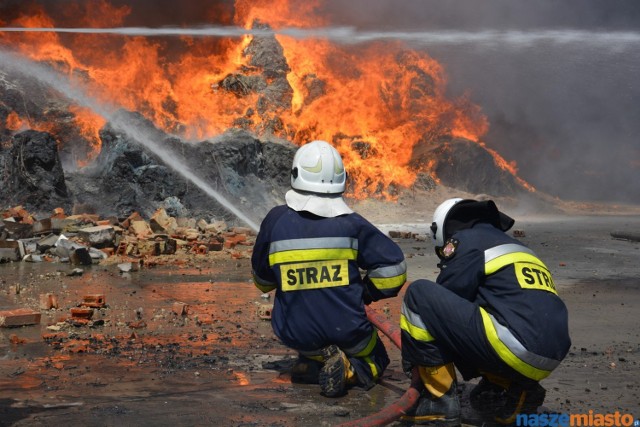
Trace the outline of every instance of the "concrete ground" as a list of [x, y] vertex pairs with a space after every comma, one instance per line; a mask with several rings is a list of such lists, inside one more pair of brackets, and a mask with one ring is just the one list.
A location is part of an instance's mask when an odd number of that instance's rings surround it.
[[[0, 265], [0, 308], [37, 307], [40, 293], [56, 293], [60, 308], [43, 311], [41, 325], [0, 329], [0, 426], [98, 425], [103, 426], [198, 425], [270, 426], [338, 425], [365, 417], [398, 400], [410, 383], [401, 371], [399, 350], [385, 337], [392, 361], [380, 384], [366, 392], [354, 388], [343, 398], [331, 399], [320, 396], [318, 386], [291, 384], [287, 370], [296, 354], [275, 340], [268, 321], [262, 318], [271, 303], [250, 283], [249, 251], [237, 260], [223, 254], [217, 257], [195, 257], [123, 274], [113, 264], [88, 267], [82, 276], [68, 276], [71, 265], [17, 263]], [[640, 418], [640, 335], [637, 318], [640, 307], [640, 242], [612, 238], [611, 233], [618, 230], [640, 231], [640, 216], [609, 212], [600, 215], [540, 216], [517, 215], [514, 229], [524, 232], [523, 240], [548, 264], [560, 294], [569, 307], [572, 344], [570, 355], [542, 385], [547, 389], [546, 409], [564, 413], [630, 413]], [[419, 237], [427, 228], [421, 214], [392, 223], [374, 213], [371, 220], [386, 231], [413, 231], [418, 237], [395, 238], [406, 254], [410, 280], [437, 276], [436, 260], [430, 240]], [[60, 321], [87, 293], [105, 293], [108, 307], [96, 311], [91, 324], [73, 326]], [[374, 308], [397, 325], [400, 298], [374, 303]], [[466, 397], [473, 384], [461, 384], [464, 424], [483, 425], [483, 421], [470, 409]], [[186, 315], [175, 313], [176, 301], [189, 305]]]

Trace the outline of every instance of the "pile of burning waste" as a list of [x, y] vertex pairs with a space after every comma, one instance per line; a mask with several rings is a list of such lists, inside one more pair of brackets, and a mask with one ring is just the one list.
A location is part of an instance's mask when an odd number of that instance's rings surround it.
[[[479, 108], [465, 98], [447, 99], [445, 70], [424, 52], [415, 52], [399, 44], [338, 45], [326, 40], [293, 38], [278, 33], [279, 26], [291, 24], [282, 16], [270, 16], [271, 7], [243, 4], [236, 6], [234, 24], [256, 34], [226, 39], [185, 37], [178, 40], [157, 39], [153, 44], [146, 37], [84, 35], [80, 44], [72, 34], [62, 37], [53, 30], [43, 38], [17, 32], [0, 34], [0, 44], [10, 49], [0, 53], [0, 207], [21, 205], [33, 211], [47, 212], [61, 205], [66, 211], [92, 211], [99, 214], [125, 217], [136, 211], [147, 218], [159, 207], [176, 216], [217, 215], [230, 222], [239, 215], [229, 212], [229, 204], [256, 222], [274, 205], [281, 202], [288, 185], [290, 162], [296, 147], [316, 138], [333, 143], [345, 159], [350, 178], [347, 196], [359, 199], [371, 197], [394, 201], [400, 192], [415, 185], [444, 185], [473, 193], [480, 192], [499, 196], [534, 190], [517, 177], [515, 167], [484, 145], [480, 139], [489, 127]], [[13, 25], [50, 27], [56, 24], [44, 11], [26, 24], [17, 17]], [[104, 60], [115, 44], [119, 48], [112, 54], [120, 60]], [[126, 11], [114, 7], [114, 18], [126, 16]], [[300, 27], [314, 25], [301, 14]]]

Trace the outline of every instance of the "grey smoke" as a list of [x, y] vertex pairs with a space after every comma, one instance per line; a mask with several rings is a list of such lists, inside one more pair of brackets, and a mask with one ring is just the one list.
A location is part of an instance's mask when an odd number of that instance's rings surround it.
[[[519, 175], [541, 190], [560, 198], [640, 203], [640, 67], [640, 0], [625, 0], [324, 0], [317, 13], [329, 19], [329, 28], [308, 30], [285, 29], [294, 37], [327, 37], [343, 43], [361, 43], [372, 40], [403, 39], [409, 48], [423, 50], [442, 63], [449, 78], [450, 96], [467, 95], [488, 117], [490, 128], [484, 142], [518, 165]], [[114, 4], [132, 6], [132, 11], [123, 25], [145, 33], [147, 27], [156, 27], [155, 31], [199, 31], [231, 36], [241, 31], [232, 23], [233, 0], [202, 2], [198, 0], [184, 0], [178, 8], [168, 0], [131, 2], [114, 0]], [[62, 16], [58, 21], [60, 27], [78, 26], [56, 0], [40, 0], [49, 13]], [[8, 22], [23, 10], [25, 1], [12, 0], [0, 4], [0, 15]], [[217, 15], [203, 14], [203, 8], [220, 10]], [[220, 18], [212, 23], [213, 15]]]
[[[640, 2], [633, 0], [540, 0], [534, 1], [512, 0], [353, 0], [347, 3], [330, 0], [327, 9], [334, 25], [350, 25], [362, 32], [377, 30], [423, 33], [425, 39], [410, 41], [411, 46], [425, 51], [444, 65], [449, 79], [449, 91], [453, 97], [467, 93], [487, 116], [491, 127], [484, 141], [508, 160], [517, 161], [520, 176], [542, 190], [560, 198], [640, 203], [640, 39]], [[437, 38], [425, 37], [432, 32], [439, 34]]]

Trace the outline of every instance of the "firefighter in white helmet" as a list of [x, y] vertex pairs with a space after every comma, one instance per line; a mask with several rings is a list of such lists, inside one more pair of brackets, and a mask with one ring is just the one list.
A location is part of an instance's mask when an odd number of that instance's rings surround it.
[[322, 394], [331, 397], [343, 395], [350, 386], [358, 385], [368, 389], [374, 385], [389, 363], [387, 352], [375, 329], [366, 316], [365, 303], [396, 296], [406, 280], [406, 266], [401, 249], [391, 239], [346, 205], [342, 195], [346, 187], [347, 175], [341, 157], [335, 148], [325, 141], [312, 141], [299, 148], [294, 156], [291, 173], [291, 189], [285, 195], [286, 204], [273, 208], [263, 220], [255, 243], [252, 259], [254, 284], [264, 293], [275, 289], [275, 299], [272, 314], [272, 328], [283, 344], [299, 352], [299, 360], [292, 369], [292, 381], [320, 383]]
[[550, 374], [566, 356], [571, 344], [568, 329], [568, 313], [565, 305], [559, 297], [549, 270], [530, 248], [504, 233], [512, 227], [514, 220], [498, 210], [494, 202], [454, 198], [442, 203], [435, 211], [431, 227], [440, 269], [436, 282], [420, 279], [407, 286], [401, 310], [402, 353], [403, 365], [408, 374], [419, 375], [424, 385], [420, 399], [404, 419], [421, 424], [436, 423], [448, 425], [460, 425], [460, 405], [456, 391], [456, 367], [466, 381], [481, 376], [481, 381], [470, 393], [472, 407], [485, 413], [501, 424], [512, 424], [519, 413], [534, 413], [544, 400], [546, 390], [538, 383]]

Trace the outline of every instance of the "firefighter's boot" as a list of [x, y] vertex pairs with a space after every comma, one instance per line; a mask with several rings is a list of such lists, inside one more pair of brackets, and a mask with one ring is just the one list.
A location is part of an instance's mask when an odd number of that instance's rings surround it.
[[324, 364], [321, 369], [319, 375], [319, 382], [322, 394], [328, 397], [337, 397], [343, 395], [346, 391], [348, 387], [357, 383], [357, 379], [355, 371], [344, 352], [339, 349], [335, 344], [322, 349], [322, 356], [324, 360]]
[[319, 375], [322, 363], [300, 355], [291, 369], [291, 383], [315, 384], [319, 384]]
[[487, 415], [494, 415], [498, 409], [504, 407], [506, 398], [506, 390], [510, 387], [511, 380], [489, 373], [483, 373], [481, 381], [472, 389], [469, 395], [470, 403], [473, 409], [482, 414]]
[[421, 392], [420, 397], [415, 406], [408, 411], [401, 419], [406, 422], [411, 422], [415, 424], [428, 424], [436, 426], [459, 426], [461, 423], [461, 410], [457, 390], [457, 385], [454, 364], [449, 364], [433, 367], [420, 366], [418, 369], [424, 388]]
[[538, 409], [543, 404], [546, 395], [546, 391], [540, 384], [536, 382], [528, 384], [523, 384], [515, 382], [511, 384], [505, 392], [505, 400], [503, 406], [496, 413], [494, 419], [498, 424], [510, 425], [515, 422], [518, 414], [536, 414]]

